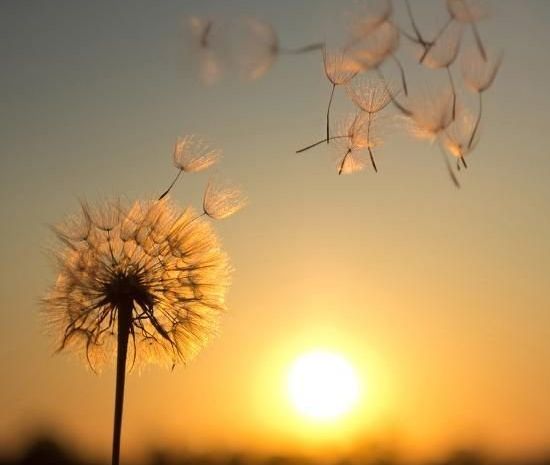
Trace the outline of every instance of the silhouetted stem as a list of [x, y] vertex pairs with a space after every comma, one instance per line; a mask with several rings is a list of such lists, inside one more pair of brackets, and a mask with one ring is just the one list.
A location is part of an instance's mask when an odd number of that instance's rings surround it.
[[280, 53], [287, 54], [300, 54], [307, 53], [318, 50], [322, 50], [325, 45], [323, 42], [318, 42], [301, 47], [297, 48], [285, 48], [279, 49]]
[[397, 109], [410, 118], [413, 114], [413, 112], [405, 107], [400, 103], [397, 101], [393, 93], [387, 83], [387, 81], [381, 70], [377, 67], [376, 71], [381, 80], [383, 81], [387, 92], [392, 102], [396, 107]]
[[395, 55], [392, 54], [391, 56], [399, 68], [401, 77], [402, 85], [405, 95], [408, 96], [408, 90], [405, 73], [404, 69], [402, 65]]
[[336, 85], [336, 84], [333, 83], [329, 101], [327, 109], [326, 118], [326, 142], [328, 145], [330, 138], [330, 110]]
[[450, 84], [452, 91], [452, 96], [453, 100], [452, 105], [452, 119], [454, 122], [456, 115], [456, 90], [450, 69], [450, 66], [447, 66], [447, 72], [449, 79]]
[[372, 114], [370, 113], [368, 114], [367, 135], [367, 143], [369, 144], [367, 148], [370, 158], [371, 163], [375, 172], [378, 172], [375, 160], [374, 155], [370, 146], [370, 132], [372, 121]]
[[[412, 11], [409, 0], [405, 0], [406, 7], [409, 18], [413, 29], [417, 39], [417, 43], [422, 44], [420, 45], [426, 46], [427, 44], [425, 40], [423, 38], [418, 28], [413, 16]], [[412, 39], [411, 37], [408, 38]]]
[[452, 181], [456, 188], [460, 188], [461, 187], [460, 183], [457, 178], [447, 157], [447, 155], [441, 146], [442, 145], [439, 145], [442, 156], [449, 175]]
[[338, 174], [341, 175], [343, 171], [344, 166], [347, 158], [352, 151], [353, 150], [349, 149], [348, 150], [343, 158], [339, 168]]
[[481, 92], [477, 95], [479, 95], [479, 109], [478, 116], [471, 135], [470, 139], [468, 143], [468, 150], [472, 147], [474, 140], [480, 124], [482, 113], [482, 94]]
[[[301, 149], [296, 151], [296, 153], [301, 153], [317, 146], [321, 144], [326, 142], [326, 139], [323, 139], [310, 145]], [[350, 137], [346, 135], [342, 135], [340, 136], [334, 136], [330, 137], [330, 141], [331, 140]]]
[[132, 302], [130, 301], [122, 304], [117, 310], [118, 314], [117, 349], [116, 376], [115, 404], [114, 415], [113, 439], [112, 454], [112, 465], [119, 465], [121, 432], [123, 408], [126, 367], [127, 352], [130, 329], [132, 313]]
[[162, 200], [171, 190], [174, 186], [178, 180], [183, 171], [183, 170], [180, 169], [178, 173], [172, 182], [166, 190], [161, 195], [158, 200]]
[[480, 53], [484, 61], [487, 62], [487, 55], [483, 44], [481, 38], [479, 31], [475, 23], [473, 22], [472, 21], [471, 25], [475, 40]]

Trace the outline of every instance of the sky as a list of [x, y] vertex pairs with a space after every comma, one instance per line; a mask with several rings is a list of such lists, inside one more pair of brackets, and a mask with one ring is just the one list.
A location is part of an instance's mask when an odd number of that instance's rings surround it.
[[[250, 83], [231, 70], [216, 85], [207, 86], [198, 79], [197, 62], [183, 24], [190, 15], [226, 20], [252, 16], [271, 22], [284, 46], [291, 47], [333, 38], [354, 2], [313, 1], [145, 1], [5, 0], [2, 5], [0, 149], [0, 179], [2, 230], [0, 280], [0, 406], [0, 448], [11, 448], [33, 431], [46, 428], [103, 457], [110, 453], [114, 370], [95, 375], [71, 354], [53, 354], [53, 343], [39, 317], [39, 301], [56, 277], [48, 251], [54, 241], [49, 227], [77, 209], [79, 198], [93, 202], [119, 195], [129, 199], [157, 196], [172, 179], [171, 151], [176, 135], [200, 134], [225, 151], [215, 172], [243, 186], [250, 204], [236, 216], [214, 225], [235, 268], [221, 334], [188, 366], [171, 371], [155, 366], [128, 375], [122, 452], [130, 457], [154, 445], [267, 452], [329, 450], [347, 452], [374, 442], [394, 444], [411, 454], [429, 455], [465, 443], [510, 455], [550, 450], [550, 298], [547, 292], [550, 273], [550, 161], [547, 141], [550, 67], [545, 46], [550, 42], [550, 3], [545, 1], [493, 1], [492, 17], [479, 26], [490, 50], [503, 51], [504, 62], [495, 82], [485, 95], [481, 137], [457, 190], [448, 179], [436, 145], [412, 140], [393, 119], [377, 155], [378, 169], [339, 177], [326, 146], [296, 156], [295, 150], [324, 137], [324, 113], [331, 88], [323, 73], [321, 55], [280, 56], [266, 75]], [[291, 364], [302, 352], [321, 347], [347, 356], [359, 374], [363, 389], [358, 407], [339, 422], [322, 426], [303, 419], [289, 403], [284, 382]], [[171, 196], [178, 204], [200, 206], [208, 173], [186, 175]], [[444, 2], [414, 0], [413, 7], [421, 27], [430, 32], [445, 20]], [[432, 87], [407, 58], [412, 88]], [[334, 119], [350, 110], [342, 89], [336, 89]], [[396, 16], [404, 25], [403, 3], [395, 1]]]

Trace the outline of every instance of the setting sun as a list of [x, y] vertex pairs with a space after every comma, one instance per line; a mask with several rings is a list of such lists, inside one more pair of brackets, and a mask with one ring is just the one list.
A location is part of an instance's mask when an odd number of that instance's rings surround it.
[[293, 363], [288, 376], [288, 387], [290, 398], [295, 408], [303, 415], [313, 419], [325, 421], [335, 419], [349, 411], [356, 404], [359, 397], [359, 382], [356, 374], [351, 364], [344, 358], [336, 353], [324, 350], [316, 350], [302, 355]]

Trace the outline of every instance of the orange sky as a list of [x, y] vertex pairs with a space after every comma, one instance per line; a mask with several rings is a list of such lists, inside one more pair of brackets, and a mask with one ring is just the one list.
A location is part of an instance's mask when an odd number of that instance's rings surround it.
[[[458, 192], [448, 181], [435, 146], [413, 141], [399, 132], [389, 132], [378, 157], [380, 172], [338, 177], [325, 147], [297, 157], [294, 150], [323, 136], [325, 107], [330, 89], [322, 73], [319, 56], [281, 57], [265, 78], [249, 84], [230, 77], [212, 88], [201, 85], [182, 53], [181, 19], [185, 14], [224, 16], [254, 15], [270, 20], [286, 43], [301, 44], [321, 39], [340, 11], [331, 1], [278, 1], [192, 2], [152, 5], [145, 2], [7, 2], [0, 24], [8, 39], [0, 46], [6, 70], [0, 77], [4, 99], [0, 143], [2, 148], [1, 195], [3, 265], [0, 270], [0, 366], [4, 377], [0, 387], [0, 445], [5, 448], [26, 432], [46, 424], [91, 452], [107, 457], [110, 448], [114, 378], [111, 368], [96, 377], [73, 356], [51, 355], [51, 343], [38, 318], [38, 300], [55, 277], [44, 249], [53, 241], [47, 226], [76, 209], [79, 196], [91, 201], [119, 193], [131, 198], [158, 194], [174, 175], [169, 153], [176, 134], [201, 133], [225, 150], [218, 172], [242, 184], [251, 202], [245, 211], [216, 227], [236, 269], [221, 334], [191, 365], [170, 372], [154, 366], [128, 376], [123, 439], [123, 453], [131, 455], [158, 443], [174, 448], [245, 449], [273, 452], [325, 450], [348, 451], [372, 441], [396, 443], [402, 450], [426, 455], [457, 444], [482, 445], [506, 455], [550, 449], [550, 299], [547, 290], [550, 262], [548, 123], [550, 69], [544, 48], [549, 40], [550, 4], [543, 1], [494, 2], [494, 17], [480, 27], [490, 46], [506, 53], [503, 69], [486, 97], [481, 140]], [[365, 390], [357, 409], [338, 423], [324, 428], [300, 418], [289, 404], [284, 381], [291, 363], [299, 354], [318, 346], [345, 353], [360, 374]], [[207, 175], [190, 175], [178, 185], [172, 197], [179, 203], [199, 205]], [[425, 29], [444, 18], [444, 9], [438, 2], [413, 2]], [[336, 92], [335, 116], [344, 114], [344, 95]], [[423, 86], [422, 77], [413, 71], [410, 81]]]

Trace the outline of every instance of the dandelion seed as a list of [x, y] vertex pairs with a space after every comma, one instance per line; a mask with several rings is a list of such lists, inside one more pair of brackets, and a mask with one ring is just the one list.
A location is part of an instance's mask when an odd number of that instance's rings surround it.
[[485, 61], [475, 49], [466, 52], [462, 57], [461, 63], [463, 79], [467, 87], [474, 92], [479, 93], [485, 92], [491, 86], [495, 79], [502, 62], [502, 54], [489, 55]]
[[213, 181], [211, 180], [208, 184], [204, 194], [203, 203], [203, 213], [214, 219], [224, 219], [232, 215], [240, 210], [246, 205], [247, 201], [241, 190], [233, 185], [227, 183], [223, 183], [217, 180]]
[[[373, 149], [382, 145], [382, 140], [374, 135], [374, 122], [377, 114], [372, 113], [360, 113], [355, 116], [348, 119], [342, 126], [341, 131], [346, 134], [346, 137], [338, 139], [335, 145], [338, 174], [351, 174], [363, 170], [367, 165], [369, 160], [376, 173], [378, 171], [374, 156]], [[364, 152], [365, 148], [368, 153], [368, 158]]]
[[478, 94], [478, 114], [472, 135], [468, 145], [472, 147], [482, 116], [482, 105], [483, 101], [482, 96], [485, 91], [491, 86], [495, 79], [502, 61], [502, 55], [491, 55], [482, 61], [480, 55], [474, 50], [464, 54], [462, 62], [462, 72], [464, 81], [467, 87]]
[[370, 2], [365, 5], [364, 11], [353, 14], [351, 29], [351, 39], [347, 46], [348, 49], [353, 47], [357, 43], [364, 39], [368, 36], [380, 26], [386, 22], [389, 21], [393, 13], [393, 8], [390, 0], [379, 0], [376, 2]]
[[389, 57], [393, 55], [399, 44], [399, 31], [391, 21], [386, 21], [381, 24], [371, 33], [364, 37], [362, 41], [356, 43], [350, 50], [350, 54], [362, 71], [366, 71], [376, 69]]
[[469, 113], [464, 110], [462, 115], [458, 118], [446, 129], [440, 133], [440, 140], [442, 145], [453, 157], [457, 158], [457, 168], [460, 169], [460, 163], [465, 168], [467, 168], [465, 157], [473, 151], [479, 139], [476, 119]]
[[175, 178], [166, 190], [160, 195], [159, 200], [163, 199], [171, 190], [174, 186], [183, 172], [199, 172], [208, 169], [220, 159], [222, 152], [221, 150], [212, 148], [208, 143], [194, 135], [187, 135], [182, 138], [178, 138], [175, 144], [173, 152], [173, 160], [175, 167], [179, 170]]
[[242, 20], [242, 31], [244, 34], [243, 42], [238, 46], [238, 62], [246, 78], [252, 80], [258, 79], [267, 73], [275, 61], [279, 53], [279, 42], [277, 34], [270, 24], [255, 18], [246, 18]]
[[360, 68], [355, 60], [352, 59], [343, 52], [336, 53], [328, 52], [325, 46], [323, 49], [323, 59], [325, 75], [332, 85], [331, 92], [327, 108], [326, 117], [326, 143], [328, 144], [330, 140], [330, 111], [336, 86], [344, 85], [351, 81], [359, 72]]
[[216, 22], [216, 28], [213, 20], [193, 16], [187, 19], [188, 25], [191, 35], [192, 42], [195, 46], [195, 50], [199, 63], [199, 75], [202, 82], [207, 85], [212, 85], [219, 81], [223, 73], [222, 60], [218, 53], [213, 46], [213, 30], [219, 28]]
[[428, 68], [438, 69], [445, 68], [446, 70], [452, 92], [453, 104], [453, 120], [456, 115], [456, 105], [457, 93], [450, 67], [456, 60], [459, 50], [462, 36], [463, 28], [462, 24], [458, 23], [453, 23], [440, 38], [429, 50], [421, 61]]
[[405, 116], [409, 122], [409, 131], [415, 138], [431, 141], [435, 140], [439, 134], [447, 128], [453, 122], [453, 99], [452, 92], [446, 89], [432, 94], [419, 96], [411, 101], [410, 104], [405, 107], [406, 111]]
[[[55, 230], [62, 245], [57, 254], [58, 278], [43, 302], [43, 312], [51, 331], [59, 340], [59, 349], [73, 349], [84, 355], [93, 370], [116, 357], [116, 394], [113, 442], [113, 465], [119, 461], [123, 398], [126, 369], [143, 362], [176, 363], [189, 361], [214, 333], [220, 315], [224, 309], [224, 296], [229, 283], [230, 271], [227, 256], [221, 250], [216, 236], [208, 223], [199, 218], [191, 208], [181, 212], [166, 200], [149, 202], [137, 201], [129, 209], [116, 201], [100, 205], [93, 211], [83, 203], [80, 224], [73, 217]], [[87, 225], [88, 233], [83, 236], [81, 224]]]

